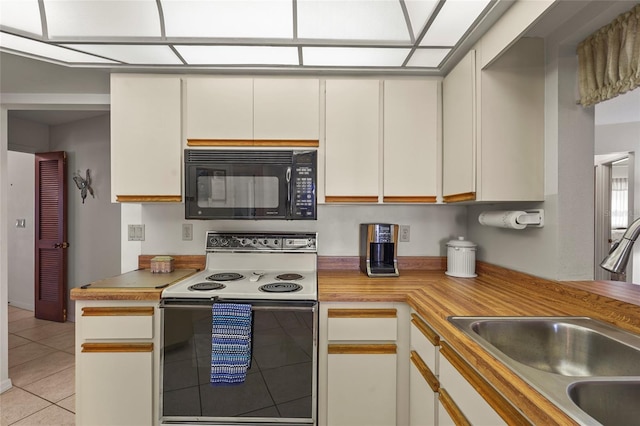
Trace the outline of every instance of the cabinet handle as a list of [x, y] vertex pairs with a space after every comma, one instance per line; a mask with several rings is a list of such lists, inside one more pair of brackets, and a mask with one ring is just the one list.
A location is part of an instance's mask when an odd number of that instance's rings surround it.
[[438, 197], [434, 196], [383, 196], [383, 202], [398, 203], [436, 203]]
[[395, 344], [330, 344], [328, 347], [328, 354], [396, 354], [397, 349]]
[[443, 201], [448, 203], [449, 202], [453, 202], [472, 201], [476, 199], [476, 193], [474, 192], [470, 192], [466, 193], [454, 194], [451, 195], [443, 196]]
[[444, 340], [441, 344], [440, 352], [471, 385], [496, 412], [501, 418], [511, 425], [531, 425], [531, 423], [505, 398], [497, 391], [472, 367], [448, 344]]
[[154, 312], [154, 307], [150, 306], [151, 307], [82, 307], [82, 316], [153, 316]]
[[81, 345], [82, 353], [125, 353], [148, 352], [153, 352], [153, 343], [85, 343]]
[[459, 408], [445, 389], [441, 388], [439, 391], [438, 399], [449, 415], [454, 422], [456, 426], [471, 426], [471, 424], [468, 420], [460, 410]]
[[135, 203], [146, 202], [182, 202], [182, 195], [116, 195], [116, 202], [131, 202]]
[[187, 146], [197, 146], [201, 147], [206, 146], [223, 146], [227, 147], [232, 146], [248, 146], [291, 147], [319, 147], [319, 140], [310, 140], [304, 139], [286, 140], [252, 139], [187, 139]]
[[411, 351], [410, 360], [415, 366], [421, 374], [432, 390], [434, 392], [438, 392], [440, 385], [438, 380], [435, 375], [431, 371], [416, 351]]
[[397, 309], [328, 309], [328, 318], [397, 318]]
[[325, 202], [328, 203], [378, 203], [378, 196], [325, 196]]
[[411, 314], [412, 320], [411, 318], [411, 323], [415, 325], [427, 339], [431, 342], [433, 346], [439, 346], [440, 342], [440, 336], [433, 330], [416, 314]]

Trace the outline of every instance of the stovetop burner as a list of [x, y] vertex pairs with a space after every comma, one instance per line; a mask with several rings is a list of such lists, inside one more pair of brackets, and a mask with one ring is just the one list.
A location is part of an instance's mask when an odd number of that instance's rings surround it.
[[221, 273], [216, 273], [206, 277], [207, 280], [216, 281], [233, 281], [241, 279], [245, 278], [244, 277], [244, 276], [238, 273], [228, 272], [225, 272]]
[[281, 274], [276, 276], [276, 279], [286, 281], [294, 281], [302, 279], [303, 277], [302, 275], [295, 273], [284, 273], [286, 274]]
[[223, 289], [226, 287], [224, 284], [216, 282], [202, 282], [189, 286], [188, 289], [194, 291], [206, 291]]
[[260, 286], [259, 289], [261, 291], [273, 293], [284, 293], [295, 292], [301, 290], [302, 286], [296, 283], [292, 283], [286, 282], [282, 283], [278, 282], [279, 283], [271, 283]]

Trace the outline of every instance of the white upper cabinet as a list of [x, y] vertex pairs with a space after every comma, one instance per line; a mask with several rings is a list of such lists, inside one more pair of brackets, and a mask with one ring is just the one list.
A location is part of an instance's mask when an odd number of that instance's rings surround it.
[[181, 201], [181, 83], [179, 77], [111, 74], [111, 157], [112, 201], [140, 202], [145, 201]]
[[478, 57], [475, 62], [473, 50], [445, 77], [443, 88], [443, 197], [446, 202], [473, 200], [480, 201], [539, 201], [544, 199], [544, 43], [542, 39], [524, 38], [516, 42], [486, 69], [481, 69], [482, 42], [475, 53]]
[[187, 77], [186, 82], [186, 93], [184, 115], [185, 119], [186, 139], [191, 141], [190, 145], [225, 145], [244, 144], [251, 145], [255, 141], [281, 141], [285, 146], [289, 140], [292, 146], [296, 146], [296, 141], [303, 141], [302, 146], [318, 146], [320, 119], [319, 106], [320, 102], [319, 79], [268, 78]]
[[379, 190], [380, 89], [380, 82], [376, 80], [326, 80], [325, 176], [325, 201], [330, 202], [377, 202]]
[[319, 79], [269, 79], [254, 79], [253, 107], [254, 111], [254, 140], [319, 140], [320, 101]]
[[438, 191], [438, 175], [439, 163], [438, 159], [439, 125], [439, 80], [385, 80], [384, 85], [384, 131], [383, 202], [435, 202]]
[[253, 79], [249, 78], [200, 77], [188, 77], [186, 81], [185, 126], [187, 139], [217, 139], [248, 140], [253, 139]]
[[475, 199], [476, 187], [475, 183], [476, 115], [476, 98], [475, 81], [476, 69], [475, 50], [471, 50], [443, 80], [443, 195], [445, 201], [451, 201]]

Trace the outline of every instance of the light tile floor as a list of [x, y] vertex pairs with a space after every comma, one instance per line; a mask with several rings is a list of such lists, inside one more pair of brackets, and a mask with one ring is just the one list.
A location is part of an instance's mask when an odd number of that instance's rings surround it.
[[59, 323], [36, 319], [33, 312], [9, 306], [8, 311], [8, 349], [9, 375], [13, 385], [11, 389], [0, 395], [0, 425], [75, 425], [75, 324], [71, 322]]

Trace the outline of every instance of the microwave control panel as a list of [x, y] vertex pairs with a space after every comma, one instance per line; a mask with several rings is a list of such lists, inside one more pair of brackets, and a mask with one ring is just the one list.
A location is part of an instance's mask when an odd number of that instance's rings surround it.
[[294, 151], [292, 177], [292, 186], [293, 198], [291, 201], [291, 214], [292, 218], [305, 219], [316, 219], [316, 151]]

